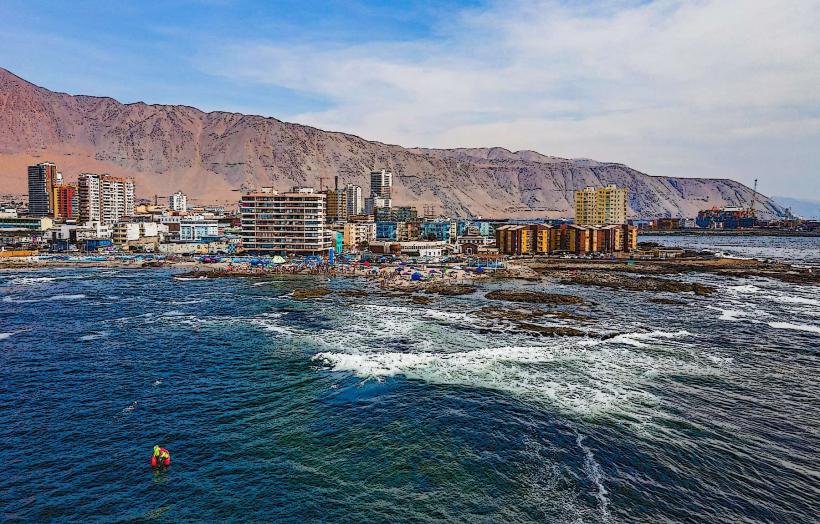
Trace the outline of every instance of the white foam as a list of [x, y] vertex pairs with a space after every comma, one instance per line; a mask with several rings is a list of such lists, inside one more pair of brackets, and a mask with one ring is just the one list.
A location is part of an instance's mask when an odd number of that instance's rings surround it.
[[33, 285], [51, 282], [56, 280], [56, 278], [50, 277], [17, 277], [8, 282], [13, 285]]
[[40, 300], [32, 299], [23, 299], [19, 297], [13, 296], [4, 296], [2, 300], [6, 303], [30, 303], [37, 302]]
[[101, 339], [107, 337], [109, 333], [105, 331], [100, 331], [102, 332], [97, 332], [86, 335], [79, 338], [79, 341], [91, 341]]
[[762, 289], [758, 287], [753, 285], [739, 285], [737, 286], [729, 286], [728, 289], [735, 292], [740, 293], [747, 293], [752, 294], [759, 293]]
[[820, 300], [802, 297], [793, 296], [787, 295], [782, 295], [780, 296], [774, 297], [774, 300], [784, 303], [793, 304], [807, 305], [820, 306]]
[[657, 330], [656, 331], [625, 334], [618, 335], [609, 340], [613, 341], [611, 342], [631, 345], [635, 347], [647, 347], [650, 345], [644, 342], [650, 342], [660, 338], [665, 339], [670, 339], [686, 337], [693, 334], [685, 330], [681, 330], [674, 332], [668, 332]]
[[732, 309], [724, 308], [708, 305], [707, 308], [721, 312], [721, 314], [718, 318], [719, 320], [730, 321], [739, 321], [741, 316], [742, 317], [746, 315], [744, 311]]
[[78, 300], [86, 298], [86, 294], [59, 294], [48, 298], [48, 299], [53, 301], [58, 300]]
[[16, 333], [10, 332], [3, 332], [5, 333], [0, 333], [0, 340], [4, 340], [9, 338], [15, 334]]
[[595, 496], [597, 500], [598, 511], [602, 522], [611, 522], [611, 515], [609, 511], [609, 506], [608, 491], [604, 484], [602, 471], [600, 466], [597, 462], [591, 449], [587, 447], [584, 443], [585, 436], [578, 434], [576, 440], [578, 446], [584, 453], [584, 469], [587, 476], [596, 486]]
[[[658, 400], [643, 386], [647, 379], [668, 373], [710, 373], [715, 366], [700, 357], [693, 359], [685, 350], [680, 353], [685, 360], [654, 352], [649, 353], [610, 340], [594, 345], [581, 344], [585, 339], [560, 338], [550, 340], [547, 346], [526, 346], [487, 347], [470, 351], [422, 351], [404, 352], [372, 350], [353, 352], [320, 352], [312, 359], [336, 371], [349, 372], [363, 378], [383, 378], [399, 375], [432, 383], [453, 384], [492, 389], [512, 394], [537, 403], [545, 403], [564, 411], [584, 416], [626, 411], [638, 418], [643, 418], [650, 406], [657, 406]], [[688, 331], [638, 334], [653, 340], [652, 336], [664, 339], [687, 336]]]
[[818, 334], [820, 334], [820, 326], [805, 324], [797, 324], [786, 322], [769, 322], [768, 325], [773, 328], [778, 329], [785, 329], [794, 330]]

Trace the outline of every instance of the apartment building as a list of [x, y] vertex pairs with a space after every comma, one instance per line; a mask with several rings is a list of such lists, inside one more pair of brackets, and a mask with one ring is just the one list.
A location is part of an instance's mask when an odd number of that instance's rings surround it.
[[29, 215], [35, 217], [53, 216], [54, 212], [54, 187], [56, 186], [58, 175], [56, 165], [50, 161], [28, 166], [27, 172], [28, 180]]
[[265, 254], [292, 254], [305, 255], [326, 254], [333, 245], [333, 236], [332, 231], [325, 229], [326, 194], [314, 192], [313, 188], [300, 188], [296, 187], [289, 192], [280, 193], [270, 188], [264, 188], [260, 191], [243, 195], [240, 202], [241, 228], [241, 236], [244, 249], [252, 253]]
[[169, 204], [169, 209], [172, 211], [182, 212], [186, 212], [188, 208], [187, 203], [187, 195], [181, 192], [182, 191], [178, 191], [168, 196]]
[[627, 201], [628, 189], [618, 189], [613, 183], [602, 188], [587, 187], [574, 193], [575, 225], [592, 225], [625, 224], [627, 215]]
[[369, 244], [375, 240], [376, 236], [376, 223], [372, 221], [358, 221], [356, 222], [349, 222], [344, 225], [343, 236], [343, 245], [345, 250], [353, 250], [357, 249], [359, 245], [365, 242]]
[[135, 188], [133, 179], [113, 176], [105, 174], [82, 173], [78, 180], [78, 195], [79, 207], [78, 214], [80, 222], [97, 222], [107, 225], [116, 224], [123, 216], [130, 216], [134, 214], [134, 192]]
[[371, 172], [370, 177], [370, 195], [380, 197], [389, 201], [392, 197], [393, 173], [384, 169], [383, 169], [381, 170], [376, 170]]

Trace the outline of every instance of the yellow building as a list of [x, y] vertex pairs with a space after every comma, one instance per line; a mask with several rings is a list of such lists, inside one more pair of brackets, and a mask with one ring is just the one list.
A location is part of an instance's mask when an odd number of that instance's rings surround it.
[[348, 216], [347, 194], [344, 190], [335, 190], [326, 190], [326, 217], [328, 221], [346, 220]]
[[603, 188], [586, 187], [582, 190], [575, 192], [575, 225], [591, 225], [622, 224], [626, 223], [628, 189], [619, 189], [613, 183]]

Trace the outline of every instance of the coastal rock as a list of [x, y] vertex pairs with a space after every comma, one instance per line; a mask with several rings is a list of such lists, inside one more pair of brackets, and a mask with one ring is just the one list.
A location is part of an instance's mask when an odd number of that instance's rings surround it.
[[696, 283], [691, 283], [656, 277], [636, 277], [623, 274], [599, 272], [586, 272], [572, 275], [562, 279], [561, 283], [603, 287], [613, 289], [633, 291], [646, 291], [680, 293], [692, 292], [700, 296], [710, 295], [716, 291], [714, 287]]
[[347, 290], [342, 290], [337, 293], [341, 296], [355, 298], [361, 298], [369, 296], [368, 292], [363, 290], [345, 289]]
[[465, 284], [463, 284], [429, 283], [425, 286], [424, 291], [426, 293], [432, 293], [447, 296], [453, 296], [464, 295], [473, 293], [477, 290], [476, 286]]
[[583, 303], [583, 299], [571, 295], [555, 294], [540, 292], [528, 291], [496, 290], [486, 294], [486, 298], [494, 300], [542, 304], [562, 305]]
[[433, 299], [429, 297], [425, 296], [412, 295], [410, 299], [412, 303], [422, 305], [428, 305], [432, 303]]
[[493, 306], [485, 306], [472, 313], [482, 318], [520, 321], [543, 317], [548, 313], [546, 311], [537, 309], [510, 309]]
[[571, 336], [575, 337], [580, 336], [588, 336], [587, 332], [570, 327], [562, 326], [544, 326], [523, 322], [519, 322], [517, 325], [524, 330], [544, 336]]
[[332, 290], [322, 287], [316, 288], [298, 288], [293, 290], [292, 295], [294, 299], [306, 299], [319, 298], [331, 294]]

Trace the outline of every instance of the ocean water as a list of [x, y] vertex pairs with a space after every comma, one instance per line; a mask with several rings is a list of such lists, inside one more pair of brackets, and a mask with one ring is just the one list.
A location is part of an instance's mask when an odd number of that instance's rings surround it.
[[[815, 522], [820, 510], [820, 288], [755, 278], [732, 279], [701, 275], [679, 277], [716, 285], [721, 291], [712, 297], [625, 292], [543, 283], [501, 283], [495, 285], [582, 295], [585, 304], [558, 308], [587, 319], [537, 318], [536, 325], [569, 325], [588, 331], [591, 337], [543, 337], [526, 334], [502, 320], [483, 318], [475, 311], [493, 303], [482, 295], [436, 298], [427, 306], [377, 292], [355, 299], [338, 294], [301, 302], [287, 295], [296, 287], [320, 285], [339, 290], [363, 285], [348, 279], [299, 281], [226, 279], [179, 281], [172, 270], [64, 269], [0, 272], [0, 459], [5, 467], [0, 482], [0, 519], [12, 522], [230, 521], [261, 522]], [[156, 473], [149, 466], [150, 451], [156, 443], [172, 451], [172, 467]], [[649, 301], [660, 296], [684, 303], [666, 306]]]
[[802, 237], [774, 236], [768, 237], [735, 235], [682, 235], [646, 234], [642, 233], [640, 237], [641, 241], [652, 241], [671, 246], [680, 246], [698, 250], [703, 249], [743, 258], [769, 259], [803, 265], [820, 266], [820, 237]]

